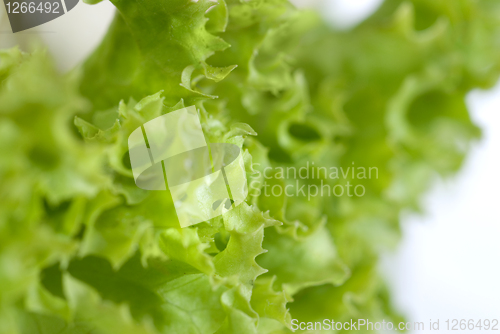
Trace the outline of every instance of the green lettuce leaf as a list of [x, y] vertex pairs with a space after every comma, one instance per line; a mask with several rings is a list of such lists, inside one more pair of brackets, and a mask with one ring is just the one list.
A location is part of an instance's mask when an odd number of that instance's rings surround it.
[[[68, 74], [58, 74], [46, 52], [25, 53], [16, 48], [0, 52], [0, 298], [0, 332], [10, 334], [145, 333], [291, 333], [291, 319], [306, 321], [365, 319], [400, 321], [399, 313], [393, 310], [388, 290], [377, 269], [380, 252], [396, 245], [400, 235], [399, 218], [403, 210], [420, 210], [419, 200], [436, 175], [448, 176], [459, 170], [470, 144], [481, 133], [471, 121], [465, 103], [466, 93], [476, 87], [487, 88], [494, 84], [500, 72], [499, 3], [491, 0], [437, 1], [425, 0], [386, 0], [375, 14], [349, 31], [335, 31], [315, 13], [298, 10], [286, 0], [142, 0], [112, 0], [118, 11], [102, 43], [82, 65]], [[188, 106], [196, 106], [206, 140], [210, 143], [230, 143], [241, 147], [246, 173], [237, 180], [250, 188], [246, 201], [223, 215], [190, 227], [180, 229], [170, 192], [140, 190], [133, 180], [127, 143], [129, 135], [148, 120]], [[376, 177], [358, 179], [350, 173], [341, 180], [320, 175], [310, 178], [269, 176], [269, 169], [313, 170], [312, 163], [321, 168], [376, 168]], [[346, 186], [348, 182], [363, 185], [363, 196], [323, 196], [317, 194], [266, 195], [266, 187], [295, 187]]]

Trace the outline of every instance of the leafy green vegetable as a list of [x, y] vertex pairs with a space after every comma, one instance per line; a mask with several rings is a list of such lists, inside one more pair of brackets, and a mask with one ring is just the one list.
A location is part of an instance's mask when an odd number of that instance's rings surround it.
[[[464, 101], [466, 93], [474, 87], [489, 87], [497, 80], [500, 68], [499, 22], [500, 4], [493, 0], [400, 1], [387, 0], [374, 15], [350, 31], [337, 32], [321, 21], [317, 14], [298, 11], [285, 0], [198, 0], [112, 0], [118, 11], [105, 39], [88, 60], [69, 74], [59, 75], [45, 52], [24, 53], [16, 48], [0, 52], [0, 283], [0, 332], [10, 334], [149, 333], [290, 333], [291, 318], [307, 321], [364, 319], [394, 321], [401, 318], [391, 307], [387, 290], [376, 269], [380, 250], [395, 244], [399, 237], [399, 213], [405, 209], [420, 209], [418, 200], [435, 174], [449, 175], [459, 169], [469, 144], [480, 132], [470, 121]], [[170, 193], [146, 191], [134, 186], [126, 139], [135, 128], [163, 114], [191, 105], [197, 106], [208, 143], [233, 143], [242, 148], [250, 192], [245, 203], [219, 217], [185, 229], [179, 227]], [[362, 179], [365, 196], [265, 195], [265, 186], [292, 186], [295, 181], [266, 174], [269, 168], [292, 168], [313, 171], [312, 162], [319, 166], [343, 168], [376, 167], [377, 177]], [[335, 179], [324, 176], [297, 180], [298, 186], [341, 185], [356, 178]]]

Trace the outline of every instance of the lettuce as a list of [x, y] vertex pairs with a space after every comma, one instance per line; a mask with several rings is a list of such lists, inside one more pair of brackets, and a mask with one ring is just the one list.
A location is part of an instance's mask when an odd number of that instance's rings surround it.
[[[307, 321], [363, 319], [397, 321], [402, 317], [392, 308], [386, 286], [377, 271], [378, 254], [399, 241], [399, 215], [402, 210], [420, 210], [419, 199], [435, 175], [449, 176], [460, 168], [470, 142], [481, 134], [469, 118], [464, 95], [474, 87], [488, 88], [497, 81], [500, 68], [499, 22], [500, 4], [492, 0], [471, 1], [389, 0], [371, 17], [351, 31], [335, 32], [314, 13], [298, 11], [285, 0], [198, 0], [112, 0], [118, 11], [103, 42], [82, 66], [61, 76], [44, 51], [25, 53], [16, 48], [0, 52], [0, 183], [0, 332], [10, 334], [149, 333], [290, 333], [291, 318]], [[149, 192], [134, 186], [126, 140], [133, 130], [155, 117], [193, 104], [198, 108], [207, 142], [237, 144], [243, 151], [247, 184], [253, 184], [246, 202], [218, 218], [181, 230], [169, 192]], [[312, 169], [311, 164], [338, 168], [377, 167], [379, 177], [362, 180], [367, 193], [360, 197], [264, 195], [264, 184], [286, 186], [292, 181], [277, 177], [265, 178], [266, 168]], [[320, 180], [333, 187], [346, 181], [324, 178], [300, 180], [300, 186], [317, 186]]]

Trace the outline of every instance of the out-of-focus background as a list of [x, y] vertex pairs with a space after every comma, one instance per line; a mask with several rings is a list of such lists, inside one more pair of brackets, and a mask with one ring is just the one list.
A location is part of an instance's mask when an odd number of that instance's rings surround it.
[[[500, 84], [488, 91], [474, 91], [469, 94], [467, 100], [473, 120], [483, 131], [482, 139], [474, 144], [461, 171], [451, 179], [437, 179], [423, 200], [424, 213], [418, 214], [408, 212], [402, 215], [403, 229], [403, 239], [397, 249], [386, 254], [380, 269], [387, 278], [396, 305], [410, 321], [428, 321], [432, 319], [488, 319], [500, 317], [500, 147]], [[0, 7], [0, 47], [4, 48], [19, 44], [26, 48], [35, 43], [44, 43], [54, 56], [61, 71], [69, 70], [86, 58], [102, 38], [114, 14], [114, 7], [106, 0], [97, 5], [89, 6], [81, 3], [74, 9], [58, 19], [43, 25], [14, 35], [9, 28], [4, 6]], [[293, 0], [297, 6], [316, 8], [336, 29], [350, 29], [377, 9], [383, 0]]]

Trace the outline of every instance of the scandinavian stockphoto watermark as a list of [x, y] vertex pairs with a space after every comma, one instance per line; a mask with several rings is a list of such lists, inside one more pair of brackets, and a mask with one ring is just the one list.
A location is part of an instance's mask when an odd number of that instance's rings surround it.
[[170, 191], [181, 227], [185, 227], [199, 223], [221, 215], [242, 203], [248, 194], [244, 163], [240, 148], [236, 145], [225, 143], [213, 143], [207, 145], [196, 108], [192, 106], [171, 112], [156, 118], [139, 127], [130, 134], [128, 141], [130, 160], [134, 179], [137, 186], [146, 190]]
[[415, 332], [419, 331], [426, 332], [438, 332], [442, 330], [451, 331], [466, 331], [470, 332], [485, 331], [499, 331], [499, 319], [430, 319], [426, 321], [402, 322], [396, 323], [389, 321], [371, 321], [368, 319], [352, 319], [349, 321], [336, 321], [332, 319], [324, 319], [323, 321], [309, 322], [302, 322], [294, 318], [291, 322], [291, 329], [294, 331], [299, 330], [316, 331], [329, 331], [333, 330], [338, 331], [387, 332], [394, 331], [406, 332], [409, 331]]
[[79, 0], [30, 0], [26, 1], [20, 0], [4, 0], [4, 3], [6, 11], [13, 33], [19, 32], [28, 29], [38, 26], [53, 20], [65, 14], [74, 8], [78, 4]]
[[[349, 321], [336, 321], [332, 319], [324, 319], [323, 321], [309, 322], [301, 322], [297, 319], [293, 319], [291, 323], [291, 329], [294, 331], [298, 330], [317, 331], [329, 331], [333, 330], [340, 331], [377, 331], [375, 332], [384, 331], [419, 331], [425, 329], [425, 324], [422, 322], [400, 322], [396, 324], [392, 322], [383, 320], [381, 321], [371, 321], [368, 319], [352, 319]], [[429, 327], [432, 329], [432, 322]]]
[[[130, 161], [135, 182], [138, 187], [147, 190], [170, 192], [181, 227], [187, 227], [217, 217], [239, 205], [245, 200], [249, 192], [243, 156], [241, 150], [237, 145], [226, 143], [213, 143], [207, 144], [196, 108], [192, 106], [174, 111], [156, 118], [142, 125], [132, 132], [128, 139]], [[302, 196], [308, 199], [319, 196], [334, 196], [363, 197], [366, 192], [363, 180], [378, 178], [378, 170], [375, 166], [368, 168], [354, 165], [347, 167], [326, 167], [318, 166], [313, 162], [308, 162], [302, 167], [268, 167], [261, 169], [258, 163], [253, 164], [253, 169], [258, 172], [250, 179], [249, 185], [253, 195], [274, 196]], [[280, 180], [284, 182], [270, 184], [272, 180]]]
[[[333, 167], [317, 166], [314, 161], [311, 162], [307, 161], [305, 166], [299, 167], [290, 166], [288, 167], [269, 167], [261, 168], [260, 163], [254, 163], [252, 167], [256, 172], [253, 179], [250, 183], [250, 190], [257, 196], [263, 196], [268, 197], [273, 196], [278, 197], [284, 195], [288, 197], [304, 197], [310, 200], [316, 196], [339, 197], [345, 196], [350, 197], [363, 197], [366, 193], [366, 188], [362, 181], [374, 179], [378, 179], [379, 175], [379, 171], [377, 167], [371, 167], [357, 166], [353, 161], [351, 166], [345, 167], [331, 166]], [[282, 180], [277, 184], [276, 180]]]

